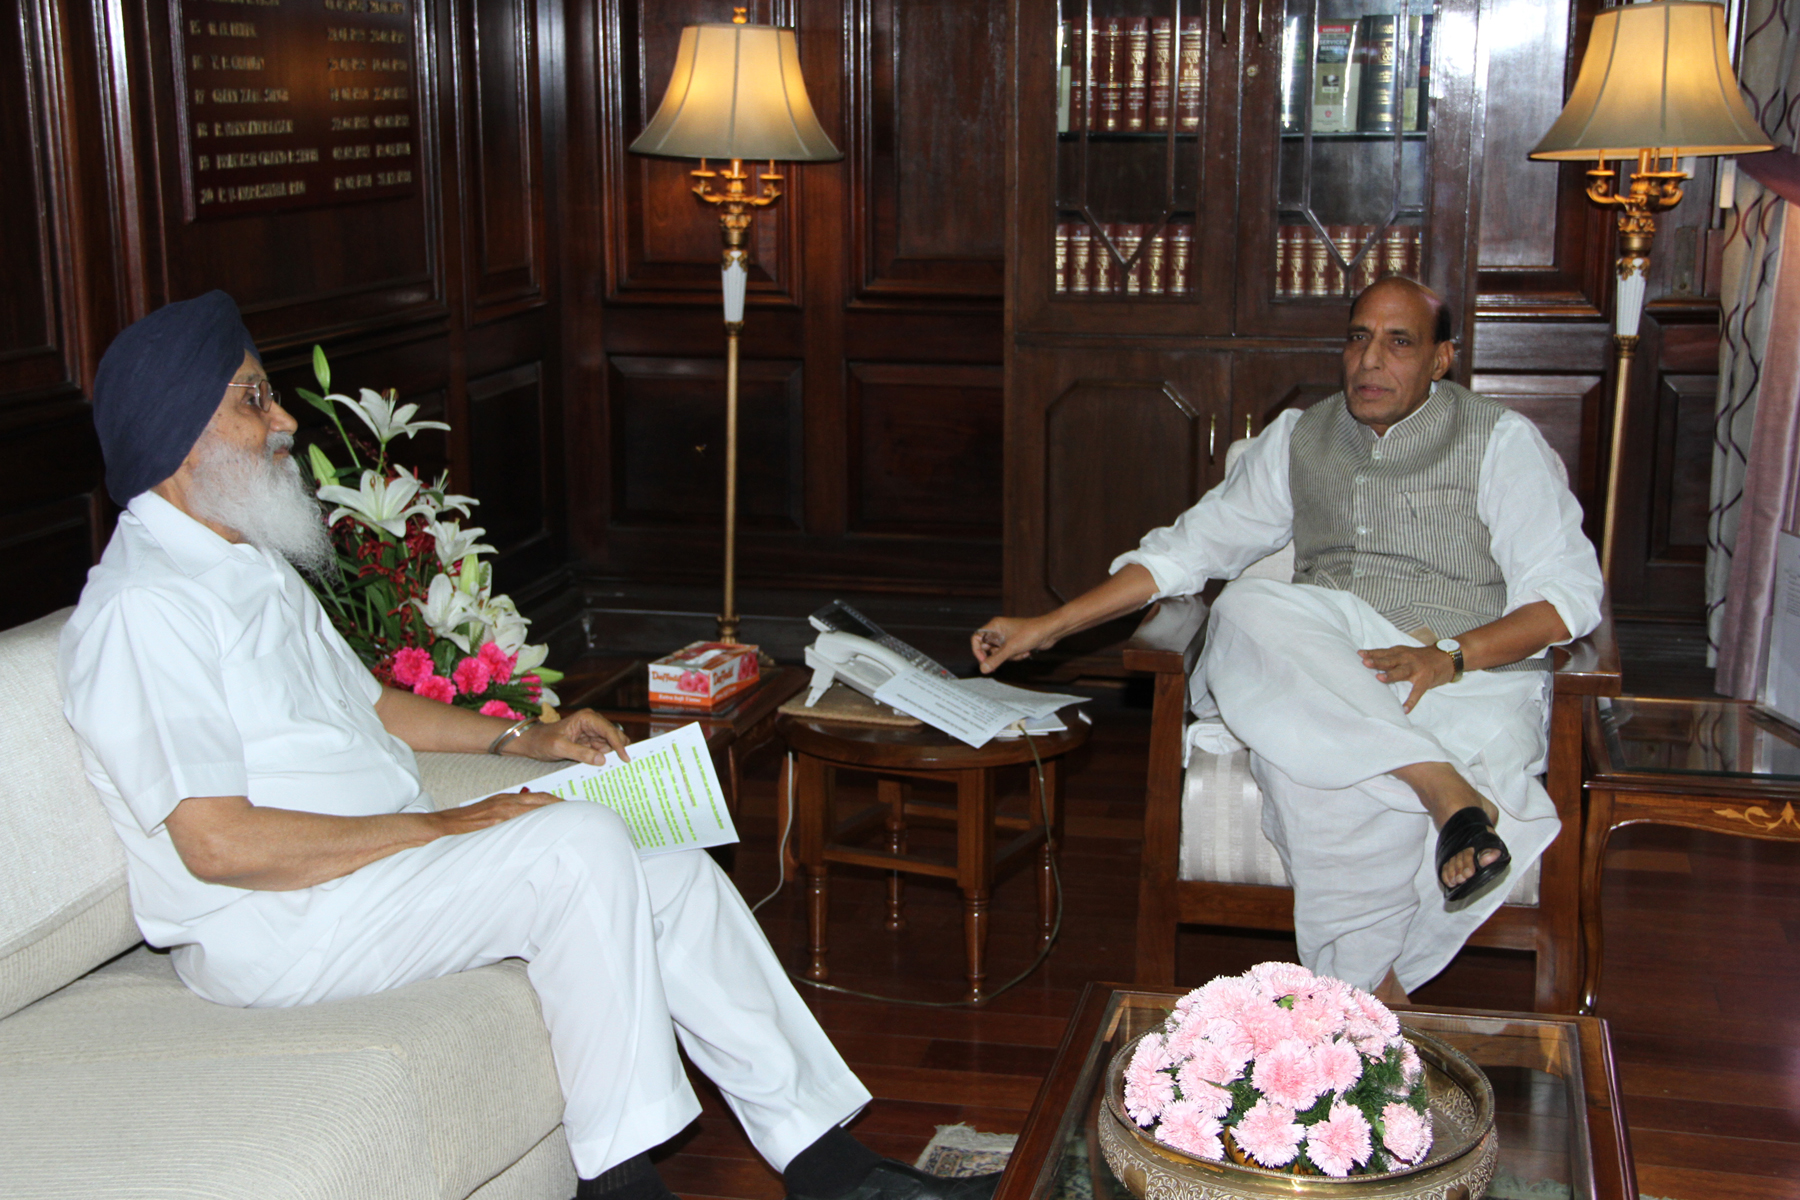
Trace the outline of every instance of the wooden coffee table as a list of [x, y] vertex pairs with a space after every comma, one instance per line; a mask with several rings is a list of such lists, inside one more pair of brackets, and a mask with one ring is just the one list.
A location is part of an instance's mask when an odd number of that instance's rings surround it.
[[[1500, 1143], [1498, 1173], [1527, 1183], [1552, 1182], [1567, 1187], [1572, 1200], [1637, 1200], [1635, 1177], [1605, 1022], [1596, 1018], [1474, 1010], [1400, 1008], [1403, 1019], [1460, 1049], [1485, 1071], [1494, 1086]], [[1090, 1187], [1093, 1200], [1130, 1200], [1129, 1194], [1108, 1168], [1099, 1150], [1096, 1120], [1105, 1069], [1119, 1047], [1168, 1016], [1182, 989], [1127, 989], [1114, 984], [1089, 983], [1011, 1157], [994, 1200], [1039, 1200], [1083, 1194]]]
[[1800, 841], [1800, 821], [1794, 806], [1800, 802], [1800, 731], [1762, 714], [1746, 701], [1618, 698], [1589, 699], [1585, 720], [1590, 771], [1587, 779], [1581, 910], [1586, 954], [1581, 1004], [1584, 1012], [1595, 1011], [1602, 966], [1601, 884], [1607, 845], [1614, 828], [1637, 823], [1671, 825], [1761, 839]]

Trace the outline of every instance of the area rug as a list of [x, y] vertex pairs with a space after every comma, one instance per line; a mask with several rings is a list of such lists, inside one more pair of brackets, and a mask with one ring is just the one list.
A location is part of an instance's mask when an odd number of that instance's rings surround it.
[[[965, 1124], [938, 1126], [936, 1132], [915, 1164], [918, 1169], [944, 1177], [966, 1177], [994, 1173], [1004, 1169], [1016, 1140], [1016, 1135], [980, 1132]], [[1571, 1192], [1569, 1185], [1552, 1180], [1525, 1180], [1498, 1173], [1487, 1191], [1488, 1200], [1570, 1200]], [[1072, 1178], [1063, 1182], [1058, 1190], [1059, 1200], [1088, 1200], [1085, 1172], [1069, 1172]], [[1658, 1197], [1640, 1194], [1640, 1200], [1665, 1200]]]

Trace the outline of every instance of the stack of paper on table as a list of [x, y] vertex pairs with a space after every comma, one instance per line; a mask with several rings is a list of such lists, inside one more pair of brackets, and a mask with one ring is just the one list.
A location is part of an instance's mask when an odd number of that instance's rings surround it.
[[1054, 715], [1061, 707], [1086, 701], [1082, 696], [1041, 693], [1007, 685], [986, 677], [946, 680], [917, 671], [903, 671], [877, 689], [874, 698], [916, 717], [974, 747], [980, 747], [1009, 727], [1024, 722], [1029, 732], [1050, 732], [1067, 728]]

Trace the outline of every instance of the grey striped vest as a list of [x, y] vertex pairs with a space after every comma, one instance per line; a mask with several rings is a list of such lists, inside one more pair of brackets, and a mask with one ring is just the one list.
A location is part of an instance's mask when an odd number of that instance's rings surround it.
[[[1490, 535], [1477, 510], [1478, 481], [1489, 438], [1505, 407], [1453, 383], [1440, 380], [1423, 406], [1380, 438], [1350, 415], [1341, 392], [1305, 411], [1296, 423], [1290, 446], [1290, 482], [1294, 511], [1295, 582], [1352, 592], [1405, 632], [1428, 626], [1439, 637], [1454, 637], [1502, 616], [1508, 589], [1490, 550]], [[1545, 659], [1530, 659], [1498, 669], [1542, 669]]]

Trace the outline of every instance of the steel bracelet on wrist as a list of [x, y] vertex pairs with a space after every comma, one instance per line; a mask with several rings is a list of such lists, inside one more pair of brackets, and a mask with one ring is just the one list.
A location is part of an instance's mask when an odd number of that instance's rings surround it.
[[488, 755], [500, 755], [503, 747], [508, 741], [522, 735], [525, 730], [538, 723], [538, 717], [529, 716], [520, 719], [509, 726], [498, 735], [490, 744], [487, 750]]

